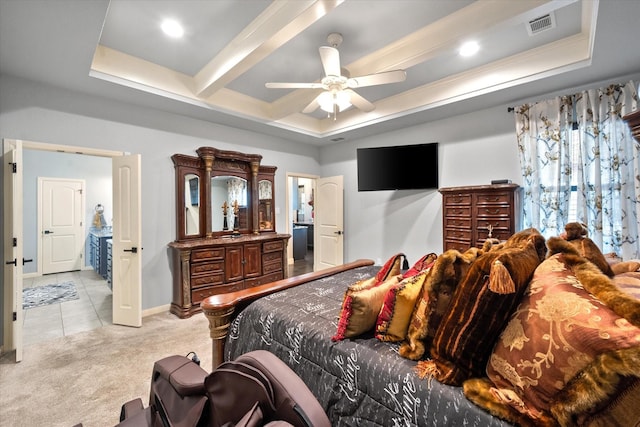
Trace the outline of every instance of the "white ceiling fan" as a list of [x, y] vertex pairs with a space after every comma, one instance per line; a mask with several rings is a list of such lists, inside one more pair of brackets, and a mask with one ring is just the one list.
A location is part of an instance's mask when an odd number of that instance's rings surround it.
[[306, 83], [278, 83], [272, 82], [264, 84], [268, 88], [301, 89], [323, 89], [324, 91], [320, 94], [304, 109], [302, 113], [311, 113], [320, 107], [336, 119], [337, 113], [344, 110], [352, 105], [365, 112], [371, 111], [376, 108], [373, 104], [353, 90], [360, 87], [379, 85], [400, 82], [406, 80], [406, 72], [402, 70], [395, 70], [365, 75], [357, 77], [349, 77], [347, 69], [341, 69], [339, 53], [337, 49], [343, 39], [342, 35], [338, 33], [331, 33], [327, 38], [328, 46], [321, 46], [319, 49], [321, 61], [326, 75], [320, 82]]

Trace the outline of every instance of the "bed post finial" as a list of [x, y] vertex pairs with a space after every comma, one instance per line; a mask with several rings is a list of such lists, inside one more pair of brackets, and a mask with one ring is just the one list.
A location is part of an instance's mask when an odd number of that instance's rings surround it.
[[203, 310], [203, 311], [209, 322], [210, 336], [212, 340], [212, 371], [216, 369], [224, 360], [224, 343], [227, 336], [232, 316], [235, 310], [235, 307], [224, 308], [211, 310]]

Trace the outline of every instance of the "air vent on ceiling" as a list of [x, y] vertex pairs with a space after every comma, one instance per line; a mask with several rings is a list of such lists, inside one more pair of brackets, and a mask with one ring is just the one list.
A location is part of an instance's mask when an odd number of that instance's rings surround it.
[[532, 20], [527, 23], [527, 30], [529, 35], [531, 36], [556, 27], [555, 19], [555, 15], [553, 13], [549, 13], [549, 14], [536, 18]]

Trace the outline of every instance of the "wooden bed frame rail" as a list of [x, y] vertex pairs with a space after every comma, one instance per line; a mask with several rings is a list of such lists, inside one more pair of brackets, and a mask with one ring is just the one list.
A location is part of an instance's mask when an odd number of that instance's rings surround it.
[[229, 293], [211, 296], [202, 301], [201, 307], [209, 322], [210, 336], [212, 340], [212, 372], [224, 361], [224, 345], [230, 325], [236, 312], [236, 307], [240, 309], [252, 301], [264, 296], [322, 278], [363, 266], [369, 266], [375, 263], [370, 259], [360, 259], [339, 266], [284, 279], [258, 286]]

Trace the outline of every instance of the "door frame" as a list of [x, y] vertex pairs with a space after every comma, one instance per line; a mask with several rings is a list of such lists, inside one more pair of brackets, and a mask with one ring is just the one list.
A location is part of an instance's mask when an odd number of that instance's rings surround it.
[[[306, 174], [302, 173], [288, 172], [286, 174], [286, 186], [285, 184], [286, 192], [285, 214], [286, 234], [293, 236], [293, 224], [291, 200], [294, 195], [291, 192], [290, 179], [297, 178], [304, 178], [312, 180], [312, 191], [317, 194], [316, 185], [317, 181], [320, 177], [317, 175]], [[287, 264], [292, 264], [294, 259], [293, 254], [293, 244], [292, 241], [287, 246]], [[315, 270], [317, 251], [314, 250], [314, 270]], [[314, 227], [314, 243], [316, 240], [316, 227]]]
[[[4, 144], [8, 141], [18, 141], [21, 146], [21, 151], [25, 149], [44, 151], [61, 152], [84, 155], [88, 155], [111, 158], [124, 156], [131, 153], [126, 152], [75, 146], [71, 146], [23, 140], [12, 138], [3, 138]], [[7, 299], [3, 302], [4, 318], [4, 332], [6, 335], [14, 321], [8, 322], [11, 317], [11, 313], [13, 312], [12, 301]], [[6, 207], [9, 203], [13, 204], [13, 200], [7, 201], [5, 193], [3, 202]], [[13, 348], [9, 349], [2, 347], [2, 354], [13, 350]], [[3, 343], [11, 342], [7, 336], [4, 336]], [[22, 332], [23, 325], [22, 325], [21, 318], [19, 323], [20, 333]], [[20, 174], [22, 170], [19, 166], [18, 170]], [[23, 280], [20, 274], [19, 279]], [[8, 286], [5, 282], [4, 286]], [[6, 237], [3, 230], [3, 235]], [[11, 283], [9, 286], [13, 286]], [[5, 295], [7, 290], [5, 289]]]

